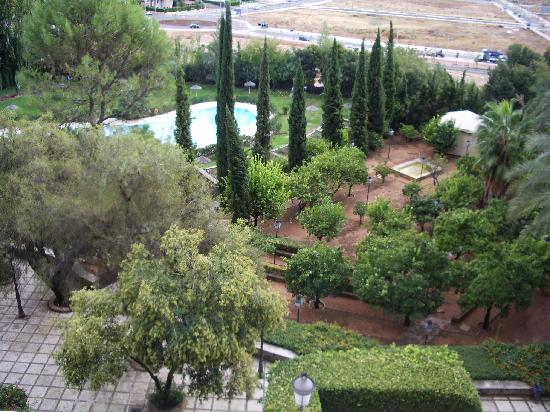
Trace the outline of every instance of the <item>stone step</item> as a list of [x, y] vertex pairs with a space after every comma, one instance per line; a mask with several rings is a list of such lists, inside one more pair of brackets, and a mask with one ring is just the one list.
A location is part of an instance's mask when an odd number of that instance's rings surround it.
[[526, 396], [528, 397], [532, 395], [532, 388], [524, 382], [518, 381], [507, 381], [485, 380], [475, 380], [474, 384], [480, 395], [507, 396]]

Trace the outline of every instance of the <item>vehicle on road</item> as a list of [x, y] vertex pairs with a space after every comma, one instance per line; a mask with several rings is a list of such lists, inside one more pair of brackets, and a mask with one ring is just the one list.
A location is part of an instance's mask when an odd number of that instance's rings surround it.
[[151, 11], [146, 11], [145, 14], [147, 16], [153, 15], [153, 12]]
[[259, 26], [262, 28], [266, 28], [270, 27], [267, 25], [269, 24], [265, 22], [262, 22], [258, 23], [258, 27]]
[[299, 40], [302, 41], [306, 41], [306, 42], [310, 40], [306, 37], [304, 36], [299, 36]]
[[199, 29], [202, 27], [198, 24], [194, 23], [189, 26], [192, 29]]
[[503, 53], [499, 51], [496, 51], [487, 49], [483, 49], [481, 54], [478, 56], [477, 60], [481, 62], [498, 63], [507, 61], [507, 56]]

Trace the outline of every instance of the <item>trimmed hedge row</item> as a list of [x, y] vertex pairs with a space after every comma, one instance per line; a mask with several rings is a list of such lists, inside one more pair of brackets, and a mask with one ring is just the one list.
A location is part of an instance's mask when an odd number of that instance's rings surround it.
[[166, 8], [150, 6], [146, 6], [146, 11], [167, 12], [172, 12], [187, 11], [199, 9], [203, 9], [205, 7], [201, 4], [194, 4], [190, 5], [180, 6], [176, 7]]
[[366, 350], [353, 349], [348, 351], [334, 352], [322, 352], [306, 355], [290, 361], [276, 363], [269, 372], [269, 383], [264, 406], [264, 412], [295, 411], [291, 381], [305, 371], [316, 383], [316, 390], [306, 411], [311, 412], [335, 412], [339, 411], [354, 412], [408, 412], [412, 411], [435, 412], [482, 412], [479, 395], [456, 353], [444, 347], [393, 346], [386, 348], [373, 348]]
[[353, 331], [344, 328], [338, 325], [323, 322], [319, 322], [308, 324], [297, 323], [296, 321], [286, 320], [284, 329], [266, 333], [264, 337], [265, 342], [289, 349], [300, 355], [323, 351], [337, 351], [348, 350], [353, 348], [368, 349], [379, 345], [375, 340], [369, 339]]
[[473, 380], [521, 380], [521, 376], [515, 371], [507, 370], [499, 366], [493, 361], [490, 359], [484, 346], [485, 345], [461, 345], [459, 346], [449, 346], [450, 349], [458, 353], [459, 357], [463, 362], [465, 368]]

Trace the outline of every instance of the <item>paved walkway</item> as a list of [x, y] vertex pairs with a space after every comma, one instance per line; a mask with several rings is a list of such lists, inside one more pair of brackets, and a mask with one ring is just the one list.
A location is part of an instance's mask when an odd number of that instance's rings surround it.
[[[0, 298], [0, 383], [17, 384], [28, 393], [31, 410], [48, 412], [55, 411], [63, 412], [76, 411], [121, 412], [143, 412], [147, 392], [152, 391], [152, 383], [147, 373], [130, 369], [116, 386], [109, 385], [98, 392], [93, 392], [87, 387], [80, 391], [66, 387], [61, 372], [54, 362], [52, 354], [60, 343], [60, 332], [56, 325], [58, 321], [70, 315], [59, 314], [48, 311], [46, 303], [52, 293], [37, 280], [31, 277], [22, 280], [21, 292], [27, 319], [16, 319], [17, 310], [13, 293]], [[225, 411], [238, 412], [259, 412], [263, 410], [260, 401], [263, 395], [260, 382], [251, 400], [247, 400], [244, 394], [230, 401], [210, 398], [205, 402], [199, 402], [192, 398], [188, 399], [185, 412]], [[550, 412], [550, 400], [539, 404], [516, 398], [483, 398], [484, 412]], [[181, 377], [176, 377], [176, 383], [181, 385]]]

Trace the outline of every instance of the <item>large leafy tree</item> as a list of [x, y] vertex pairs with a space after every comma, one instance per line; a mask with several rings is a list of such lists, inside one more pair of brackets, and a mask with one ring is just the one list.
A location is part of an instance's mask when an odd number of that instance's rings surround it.
[[425, 126], [422, 131], [422, 134], [425, 141], [441, 154], [450, 151], [455, 147], [458, 134], [458, 130], [454, 126], [454, 122], [450, 121], [443, 123], [440, 122], [440, 116], [435, 116]]
[[269, 92], [270, 88], [269, 67], [267, 44], [267, 40], [265, 37], [261, 62], [260, 65], [260, 73], [257, 103], [256, 134], [255, 134], [253, 151], [255, 155], [259, 155], [265, 163], [270, 157], [271, 136], [270, 125], [270, 103]]
[[254, 225], [257, 226], [259, 217], [270, 218], [277, 218], [283, 213], [285, 204], [288, 201], [290, 194], [288, 187], [288, 177], [284, 172], [281, 164], [271, 161], [264, 163], [259, 157], [255, 157], [248, 163], [248, 175], [249, 205], [250, 213], [254, 220]]
[[176, 42], [176, 100], [176, 115], [174, 135], [175, 140], [178, 145], [187, 152], [189, 162], [192, 162], [194, 158], [194, 147], [191, 135], [191, 118], [189, 97], [185, 82], [185, 75], [183, 66], [181, 59], [180, 44]]
[[306, 158], [306, 129], [307, 123], [305, 111], [304, 76], [301, 65], [297, 64], [295, 77], [294, 78], [292, 99], [288, 121], [289, 125], [289, 146], [288, 158], [289, 168], [293, 169], [302, 165]]
[[413, 223], [411, 214], [408, 209], [397, 209], [392, 207], [389, 200], [383, 198], [379, 198], [374, 201], [369, 203], [367, 209], [368, 225], [371, 233], [378, 235], [384, 236], [392, 234], [392, 233], [411, 228]]
[[350, 270], [349, 264], [340, 249], [335, 249], [321, 243], [316, 243], [314, 246], [300, 249], [290, 260], [285, 274], [285, 278], [288, 289], [291, 293], [304, 296], [314, 301], [314, 306], [317, 310], [320, 306], [320, 299], [325, 296], [331, 295], [335, 295], [341, 291], [348, 282], [348, 278]]
[[482, 307], [486, 309], [483, 328], [488, 329], [490, 325], [491, 313], [493, 306], [498, 308], [503, 314], [507, 314], [510, 308], [514, 305], [517, 310], [523, 310], [530, 306], [534, 289], [543, 285], [544, 275], [543, 264], [539, 257], [531, 253], [525, 253], [527, 250], [518, 250], [518, 247], [512, 244], [500, 244], [483, 253], [477, 255], [475, 259], [469, 263], [470, 269], [476, 275], [469, 285], [460, 301], [460, 305], [467, 309], [478, 307]]
[[488, 103], [488, 109], [482, 117], [482, 123], [477, 131], [479, 155], [479, 163], [485, 182], [483, 198], [485, 202], [494, 197], [499, 198], [504, 197], [509, 185], [508, 172], [524, 158], [525, 135], [527, 131], [527, 125], [523, 120], [522, 110], [514, 110], [515, 100], [504, 100], [499, 103]]
[[366, 237], [358, 247], [358, 260], [353, 276], [354, 288], [360, 299], [383, 308], [389, 311], [404, 315], [404, 325], [409, 327], [411, 318], [416, 315], [424, 317], [433, 312], [443, 301], [441, 292], [447, 285], [446, 269], [448, 264], [448, 260], [445, 254], [437, 249], [425, 234], [420, 234], [409, 230], [404, 231], [395, 231], [387, 236], [372, 234]]
[[383, 72], [383, 56], [380, 37], [380, 30], [378, 30], [377, 36], [373, 45], [369, 61], [369, 65], [367, 81], [368, 95], [368, 115], [369, 113], [368, 124], [369, 130], [383, 136], [386, 132], [386, 109]]
[[364, 40], [363, 40], [357, 64], [355, 78], [352, 95], [352, 105], [350, 113], [350, 118], [349, 139], [351, 144], [367, 153], [368, 149], [368, 128], [367, 79], [365, 49]]
[[[224, 241], [214, 246], [208, 254], [202, 254], [198, 248], [204, 237], [202, 231], [171, 228], [160, 238], [160, 253], [156, 253], [142, 244], [135, 244], [123, 263], [117, 290], [83, 290], [75, 293], [71, 299], [74, 315], [66, 322], [63, 332], [63, 342], [55, 357], [68, 383], [81, 388], [87, 382], [96, 390], [105, 384], [116, 383], [127, 369], [128, 361], [132, 360], [141, 365], [151, 377], [155, 387], [153, 398], [160, 407], [170, 407], [174, 400], [174, 374], [180, 374], [189, 379], [188, 391], [202, 398], [209, 393], [230, 396], [253, 390], [255, 380], [251, 373], [254, 344], [261, 330], [279, 326], [286, 311], [286, 302], [269, 289], [267, 282], [257, 275], [257, 266], [249, 251], [250, 233], [247, 229], [232, 227]], [[161, 368], [167, 368], [167, 377], [161, 378]]]
[[341, 78], [339, 46], [334, 38], [330, 54], [328, 73], [325, 83], [325, 97], [323, 105], [323, 125], [322, 134], [323, 138], [332, 143], [333, 146], [341, 146], [343, 143], [343, 128], [344, 124], [343, 113], [343, 101], [341, 91]]
[[298, 216], [298, 220], [306, 229], [309, 235], [314, 235], [319, 241], [324, 238], [329, 240], [337, 236], [343, 227], [345, 221], [344, 208], [343, 206], [337, 203], [332, 203], [329, 198], [325, 197], [318, 203], [302, 211]]
[[511, 201], [510, 206], [510, 215], [517, 219], [524, 217], [531, 217], [532, 219], [526, 230], [528, 233], [536, 235], [544, 235], [550, 233], [550, 135], [546, 134], [541, 134], [530, 137], [526, 147], [527, 151], [536, 154], [528, 160], [514, 167], [509, 177], [514, 180], [514, 196]]
[[409, 205], [409, 209], [417, 224], [419, 224], [421, 231], [424, 231], [424, 227], [427, 222], [432, 222], [436, 219], [439, 214], [440, 210], [437, 201], [432, 198], [434, 197], [420, 196], [412, 197]]
[[[45, 72], [47, 81], [39, 83], [64, 103], [59, 120], [66, 121], [84, 120], [94, 125], [100, 123], [110, 116], [131, 113], [144, 104], [151, 90], [158, 89], [164, 84], [164, 66], [170, 55], [170, 47], [166, 36], [156, 20], [146, 18], [141, 7], [135, 3], [124, 0], [76, 0], [68, 3], [62, 0], [46, 0], [35, 2], [31, 13], [24, 20], [23, 49], [28, 63], [39, 72]], [[47, 102], [56, 102], [54, 97]]]
[[480, 178], [470, 175], [457, 173], [444, 180], [437, 186], [435, 194], [440, 201], [444, 209], [449, 210], [461, 208], [471, 208], [480, 202], [483, 194], [483, 184]]
[[3, 117], [1, 121], [5, 126], [3, 137], [0, 141], [0, 238], [11, 240], [7, 243], [24, 246], [7, 250], [12, 256], [29, 261], [32, 267], [53, 291], [58, 304], [67, 304], [70, 291], [83, 285], [74, 272], [82, 261], [96, 265], [99, 282], [103, 284], [114, 281], [122, 260], [133, 243], [140, 241], [153, 247], [162, 233], [175, 223], [190, 227], [206, 227], [210, 233], [213, 229], [208, 224], [210, 217], [210, 199], [195, 169], [186, 159], [185, 153], [178, 146], [164, 145], [154, 138], [132, 134], [107, 138], [93, 130], [82, 130], [74, 135], [46, 121], [36, 122], [17, 122]]
[[386, 52], [386, 57], [384, 67], [384, 86], [386, 101], [386, 124], [391, 127], [394, 123], [393, 122], [395, 101], [396, 89], [395, 67], [394, 48], [394, 30], [392, 21], [390, 21], [390, 29]]

